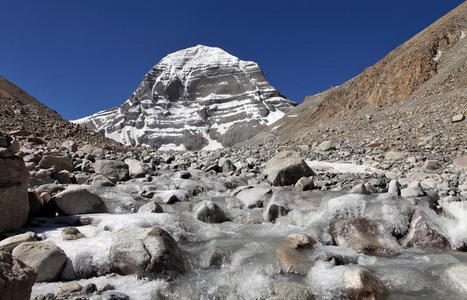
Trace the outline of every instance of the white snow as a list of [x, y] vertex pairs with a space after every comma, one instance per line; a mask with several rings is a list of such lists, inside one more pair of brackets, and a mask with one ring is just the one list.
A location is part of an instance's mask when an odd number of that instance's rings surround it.
[[268, 126], [271, 125], [280, 119], [285, 115], [285, 113], [277, 109], [273, 112], [270, 112], [266, 118], [266, 123]]
[[432, 59], [437, 62], [440, 60], [440, 59], [442, 55], [443, 51], [439, 50], [437, 50], [436, 56]]
[[209, 134], [205, 133], [207, 132], [205, 131], [204, 130], [203, 135], [208, 141], [208, 145], [202, 148], [202, 150], [215, 150], [223, 148], [223, 145], [219, 142], [210, 138]]
[[157, 150], [164, 151], [174, 150], [177, 151], [185, 151], [186, 149], [184, 145], [183, 144], [177, 145], [173, 143], [168, 143], [170, 144], [165, 144], [161, 145], [159, 149]]
[[335, 162], [321, 161], [316, 160], [312, 161], [306, 161], [309, 167], [313, 169], [316, 173], [333, 173], [337, 174], [342, 173], [349, 173], [358, 174], [362, 173], [366, 174], [383, 173], [383, 170], [378, 169], [370, 166], [364, 165], [360, 165], [351, 163], [343, 162]]
[[461, 31], [461, 35], [460, 39], [462, 39], [467, 35], [462, 31]]

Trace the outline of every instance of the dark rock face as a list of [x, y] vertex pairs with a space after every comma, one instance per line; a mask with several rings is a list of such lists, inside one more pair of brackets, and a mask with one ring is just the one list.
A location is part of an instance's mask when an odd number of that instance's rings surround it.
[[75, 123], [84, 124], [112, 139], [128, 145], [152, 146], [161, 149], [183, 149], [194, 150], [227, 147], [250, 138], [264, 128], [283, 116], [295, 103], [285, 98], [266, 81], [258, 65], [253, 62], [241, 60], [218, 48], [199, 45], [194, 47], [178, 51], [165, 57], [145, 75], [143, 81], [130, 98], [120, 108], [100, 112], [88, 117], [75, 121]]

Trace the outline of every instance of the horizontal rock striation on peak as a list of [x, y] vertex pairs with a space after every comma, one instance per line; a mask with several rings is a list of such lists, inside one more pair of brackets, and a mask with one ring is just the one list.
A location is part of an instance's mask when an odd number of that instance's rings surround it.
[[266, 81], [260, 68], [255, 62], [243, 61], [219, 48], [200, 45], [175, 52], [166, 56], [146, 74], [141, 84], [127, 101], [118, 108], [103, 111], [73, 122], [84, 125], [126, 145], [155, 147], [161, 150], [184, 150], [213, 149], [231, 146], [252, 137], [262, 129], [280, 119], [295, 103], [283, 96]]

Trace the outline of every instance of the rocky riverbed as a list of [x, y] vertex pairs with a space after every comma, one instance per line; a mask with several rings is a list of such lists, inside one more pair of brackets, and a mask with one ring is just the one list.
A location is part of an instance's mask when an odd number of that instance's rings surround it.
[[8, 135], [0, 134], [0, 233], [1, 299], [296, 299], [464, 299], [467, 292], [467, 186], [466, 174], [467, 158], [461, 150], [447, 154], [431, 152], [401, 152], [375, 145], [363, 149], [327, 141], [311, 146], [261, 146], [202, 151], [163, 152], [144, 150], [121, 153], [86, 145], [79, 147], [72, 140], [57, 144], [19, 142]]

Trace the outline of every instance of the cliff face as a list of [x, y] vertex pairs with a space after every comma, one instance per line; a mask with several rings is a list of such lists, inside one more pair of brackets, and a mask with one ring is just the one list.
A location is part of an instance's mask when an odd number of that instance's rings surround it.
[[145, 75], [143, 81], [130, 98], [120, 108], [99, 112], [91, 116], [74, 121], [102, 133], [106, 136], [127, 145], [149, 146], [161, 149], [187, 149], [191, 150], [210, 149], [229, 146], [249, 138], [284, 115], [295, 103], [284, 97], [266, 81], [258, 65], [250, 61], [243, 61], [219, 48], [199, 45], [172, 53], [166, 56]]

